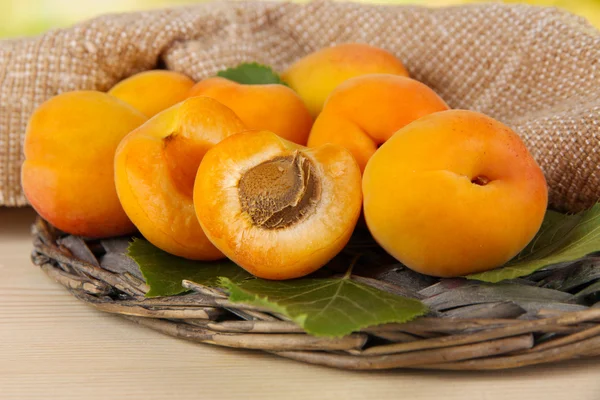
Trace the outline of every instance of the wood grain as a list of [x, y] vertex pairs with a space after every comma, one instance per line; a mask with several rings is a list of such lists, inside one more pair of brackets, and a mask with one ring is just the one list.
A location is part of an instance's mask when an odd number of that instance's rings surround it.
[[442, 372], [420, 371], [355, 372], [335, 370], [303, 364], [262, 353], [197, 344], [165, 336], [126, 320], [97, 311], [79, 302], [29, 262], [30, 247], [29, 226], [35, 216], [30, 209], [0, 209], [0, 399], [90, 399], [121, 398], [150, 400], [155, 399], [232, 399], [236, 398], [287, 399], [424, 399], [530, 399], [534, 398], [592, 400], [600, 400], [600, 362], [598, 358], [499, 372]]

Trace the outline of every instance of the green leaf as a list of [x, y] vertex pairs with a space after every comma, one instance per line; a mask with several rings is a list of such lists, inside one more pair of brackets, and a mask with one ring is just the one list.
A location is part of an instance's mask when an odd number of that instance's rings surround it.
[[270, 67], [256, 63], [243, 63], [235, 67], [217, 72], [217, 76], [225, 78], [238, 83], [251, 85], [262, 84], [285, 84], [277, 73]]
[[338, 279], [333, 278], [321, 279], [301, 279], [285, 281], [269, 281], [259, 279], [236, 283], [226, 278], [221, 279], [221, 285], [230, 292], [229, 301], [259, 306], [283, 314], [298, 324], [308, 333], [319, 336], [340, 337], [370, 326], [393, 322], [402, 323], [426, 313], [428, 308], [420, 301], [395, 295], [354, 281], [348, 277]]
[[505, 280], [526, 276], [542, 268], [550, 265], [574, 261], [589, 254], [600, 250], [600, 203], [596, 203], [592, 208], [574, 215], [565, 215], [549, 211], [540, 230], [529, 245], [516, 257], [504, 266], [493, 270], [466, 276], [466, 278], [495, 283]]
[[146, 297], [177, 295], [188, 290], [181, 285], [184, 278], [206, 286], [218, 286], [219, 277], [226, 277], [234, 282], [240, 282], [253, 276], [229, 260], [213, 262], [205, 262], [189, 260], [175, 256], [161, 250], [145, 240], [135, 239], [128, 247], [128, 254], [138, 265], [150, 289]]

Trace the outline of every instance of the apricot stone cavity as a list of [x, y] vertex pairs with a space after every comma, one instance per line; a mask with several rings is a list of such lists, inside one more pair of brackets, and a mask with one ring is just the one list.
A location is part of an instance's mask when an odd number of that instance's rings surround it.
[[295, 151], [292, 155], [280, 156], [260, 164], [250, 169], [243, 174], [239, 182], [239, 194], [242, 210], [248, 214], [255, 225], [268, 229], [283, 229], [301, 220], [313, 212], [320, 198], [321, 185], [312, 162], [299, 151]]

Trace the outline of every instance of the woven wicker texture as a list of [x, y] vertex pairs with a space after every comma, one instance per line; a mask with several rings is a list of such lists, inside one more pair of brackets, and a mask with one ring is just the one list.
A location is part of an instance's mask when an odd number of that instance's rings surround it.
[[[228, 347], [261, 350], [299, 361], [344, 369], [370, 370], [400, 368], [467, 370], [485, 370], [506, 369], [583, 357], [600, 356], [600, 254], [567, 266], [556, 266], [523, 279], [495, 285], [429, 277], [414, 273], [396, 264], [387, 266], [383, 256], [378, 264], [371, 259], [363, 269], [358, 261], [350, 279], [387, 291], [419, 299], [431, 308], [428, 315], [403, 324], [392, 323], [369, 327], [340, 338], [318, 337], [306, 334], [300, 326], [272, 310], [231, 302], [223, 290], [184, 280], [181, 284], [191, 291], [183, 295], [148, 298], [143, 296], [149, 289], [138, 266], [124, 254], [129, 239], [120, 238], [103, 241], [85, 241], [80, 237], [64, 236], [39, 217], [36, 225], [32, 260], [50, 277], [65, 287], [79, 300], [100, 311], [117, 314], [148, 328], [182, 339]], [[338, 257], [354, 256], [347, 247]], [[328, 265], [318, 273], [327, 276], [332, 265]]]
[[79, 89], [107, 90], [117, 82], [136, 72], [162, 66], [185, 73], [197, 80], [214, 74], [220, 69], [245, 61], [255, 61], [272, 65], [279, 71], [306, 53], [337, 43], [357, 41], [382, 47], [396, 54], [406, 65], [413, 77], [431, 86], [454, 108], [466, 108], [484, 112], [512, 126], [522, 137], [545, 172], [550, 188], [550, 206], [562, 210], [577, 211], [600, 199], [600, 73], [600, 33], [582, 19], [558, 10], [516, 5], [486, 4], [437, 9], [333, 3], [319, 1], [305, 5], [268, 3], [230, 3], [216, 2], [192, 7], [100, 17], [68, 29], [51, 31], [40, 37], [0, 42], [0, 205], [16, 206], [27, 204], [20, 185], [23, 137], [28, 119], [35, 107], [52, 96], [61, 92]]

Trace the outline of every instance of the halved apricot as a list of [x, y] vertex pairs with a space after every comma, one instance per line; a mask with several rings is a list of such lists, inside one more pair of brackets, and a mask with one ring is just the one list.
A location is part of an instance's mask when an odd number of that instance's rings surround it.
[[251, 131], [230, 136], [207, 152], [199, 168], [194, 187], [194, 204], [199, 222], [212, 243], [228, 257], [239, 265], [258, 277], [279, 280], [301, 277], [317, 270], [337, 254], [349, 240], [361, 210], [361, 173], [351, 154], [341, 146], [327, 145], [311, 149], [289, 142], [268, 131]]
[[207, 151], [214, 145], [229, 135], [245, 130], [245, 126], [231, 110], [213, 99], [195, 96], [158, 114], [124, 138], [117, 150], [115, 158], [115, 180], [118, 195], [124, 210], [146, 239], [158, 247], [172, 254], [191, 259], [214, 260], [224, 257], [209, 241], [197, 221], [192, 200], [192, 190], [198, 166]]

